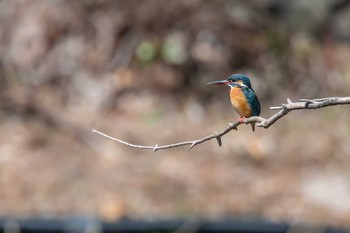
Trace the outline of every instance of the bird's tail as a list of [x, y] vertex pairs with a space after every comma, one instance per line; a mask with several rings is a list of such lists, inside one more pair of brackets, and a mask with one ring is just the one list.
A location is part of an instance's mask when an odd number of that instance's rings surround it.
[[255, 123], [257, 122], [252, 122], [250, 123], [251, 125], [252, 130], [254, 133], [255, 129]]

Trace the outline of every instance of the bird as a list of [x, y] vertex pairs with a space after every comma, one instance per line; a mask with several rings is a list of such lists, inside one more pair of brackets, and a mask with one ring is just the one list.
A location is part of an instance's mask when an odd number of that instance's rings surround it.
[[[225, 80], [216, 81], [208, 82], [207, 85], [226, 85], [230, 87], [230, 91], [229, 95], [230, 97], [230, 101], [236, 111], [240, 116], [237, 121], [242, 123], [244, 119], [253, 116], [259, 116], [261, 112], [261, 108], [259, 100], [252, 87], [250, 80], [246, 75], [242, 74], [233, 74]], [[255, 131], [255, 122], [251, 122], [252, 131]]]

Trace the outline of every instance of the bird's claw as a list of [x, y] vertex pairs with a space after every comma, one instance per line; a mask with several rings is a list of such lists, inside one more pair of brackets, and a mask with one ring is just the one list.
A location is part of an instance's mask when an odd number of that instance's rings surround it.
[[237, 120], [238, 123], [244, 123], [244, 120], [247, 119], [243, 116], [240, 116]]

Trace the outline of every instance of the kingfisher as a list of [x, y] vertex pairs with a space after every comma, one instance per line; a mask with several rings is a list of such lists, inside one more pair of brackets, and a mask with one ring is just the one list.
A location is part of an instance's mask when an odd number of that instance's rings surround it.
[[[246, 75], [242, 74], [233, 74], [226, 79], [227, 80], [222, 80], [218, 81], [208, 82], [207, 85], [226, 85], [230, 87], [230, 99], [231, 103], [236, 111], [240, 116], [237, 121], [242, 123], [244, 119], [253, 116], [259, 116], [261, 111], [260, 103], [251, 85], [250, 79]], [[252, 122], [251, 125], [253, 132], [255, 129], [255, 122]]]

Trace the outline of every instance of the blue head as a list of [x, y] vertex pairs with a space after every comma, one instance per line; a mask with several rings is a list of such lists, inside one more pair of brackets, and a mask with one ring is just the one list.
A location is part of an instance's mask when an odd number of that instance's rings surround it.
[[228, 81], [228, 85], [231, 86], [232, 84], [235, 85], [242, 85], [242, 84], [246, 86], [251, 89], [251, 87], [252, 89], [250, 80], [246, 75], [240, 74], [233, 74], [226, 80]]
[[225, 80], [210, 82], [206, 84], [211, 85], [220, 85], [225, 84], [231, 87], [238, 86], [245, 86], [251, 89], [252, 89], [250, 80], [246, 75], [240, 74], [233, 74]]

